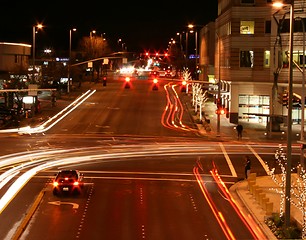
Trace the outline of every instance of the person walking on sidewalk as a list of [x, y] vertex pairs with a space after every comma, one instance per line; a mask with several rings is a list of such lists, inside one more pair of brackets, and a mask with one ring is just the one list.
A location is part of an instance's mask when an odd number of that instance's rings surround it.
[[237, 134], [238, 140], [241, 140], [242, 138], [243, 126], [240, 124], [239, 123], [236, 127]]
[[250, 156], [245, 156], [245, 179], [248, 179], [249, 174], [250, 176], [251, 166], [251, 161], [249, 157]]
[[52, 107], [55, 107], [56, 105], [56, 95], [55, 91], [52, 91], [51, 98]]

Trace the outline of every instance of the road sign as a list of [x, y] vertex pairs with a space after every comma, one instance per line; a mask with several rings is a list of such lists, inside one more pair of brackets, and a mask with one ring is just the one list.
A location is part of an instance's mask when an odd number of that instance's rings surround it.
[[30, 96], [37, 96], [37, 90], [34, 89], [38, 89], [38, 85], [36, 84], [29, 84], [28, 89], [29, 89], [28, 94]]

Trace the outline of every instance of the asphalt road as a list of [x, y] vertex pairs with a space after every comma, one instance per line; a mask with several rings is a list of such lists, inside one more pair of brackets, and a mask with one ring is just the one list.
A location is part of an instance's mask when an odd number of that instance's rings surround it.
[[[158, 91], [152, 91], [150, 81], [134, 81], [131, 89], [125, 89], [121, 81], [107, 83], [107, 87], [98, 86], [95, 94], [46, 132], [37, 134], [18, 136], [1, 136], [2, 147], [9, 148], [17, 154], [1, 157], [1, 176], [16, 169], [12, 178], [7, 178], [8, 184], [1, 180], [3, 185], [0, 190], [1, 200], [23, 173], [27, 174], [29, 169], [36, 169], [35, 176], [28, 181], [16, 184], [21, 189], [2, 211], [0, 217], [0, 239], [11, 239], [19, 227], [42, 190], [44, 194], [37, 209], [24, 227], [21, 239], [168, 239], [255, 239], [253, 232], [229, 202], [228, 197], [222, 192], [218, 183], [212, 177], [211, 170], [217, 168], [227, 187], [244, 178], [244, 165], [243, 158], [245, 154], [251, 155], [252, 169], [259, 175], [265, 175], [265, 161], [271, 166], [276, 166], [272, 159], [276, 146], [272, 144], [250, 146], [246, 144], [205, 142], [205, 138], [198, 134], [190, 116], [168, 82], [161, 82]], [[50, 184], [57, 170], [64, 168], [76, 168], [85, 173], [86, 188], [80, 197], [56, 197], [52, 195]], [[202, 168], [201, 174], [202, 186], [196, 178], [194, 168], [199, 160]], [[294, 158], [297, 162], [299, 149], [295, 149], [296, 153]], [[254, 158], [258, 154], [263, 160]]]

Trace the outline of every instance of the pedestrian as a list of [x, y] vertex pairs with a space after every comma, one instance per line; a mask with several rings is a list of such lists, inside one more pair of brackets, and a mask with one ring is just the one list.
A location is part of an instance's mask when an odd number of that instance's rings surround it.
[[56, 95], [55, 91], [52, 91], [51, 98], [52, 107], [55, 107], [56, 103]]
[[236, 127], [237, 132], [238, 140], [242, 139], [243, 126], [240, 124], [239, 123]]
[[251, 167], [251, 161], [249, 157], [250, 156], [245, 156], [245, 179], [248, 179], [249, 173], [250, 175]]

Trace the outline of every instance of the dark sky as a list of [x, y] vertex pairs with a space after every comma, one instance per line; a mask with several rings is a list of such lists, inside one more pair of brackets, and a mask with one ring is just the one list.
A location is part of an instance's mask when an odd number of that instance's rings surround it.
[[29, 1], [21, 0], [1, 0], [0, 29], [0, 41], [19, 42], [31, 44], [33, 39], [32, 28], [37, 22], [42, 23], [45, 27], [43, 31], [36, 35], [36, 43], [37, 47], [52, 47], [55, 49], [67, 49], [69, 46], [69, 29], [75, 26], [78, 30], [72, 36], [73, 42], [85, 35], [89, 36], [90, 30], [96, 30], [98, 34], [105, 33], [108, 38], [115, 42], [120, 37], [126, 44], [127, 50], [139, 52], [145, 50], [157, 50], [166, 49], [169, 41], [172, 37], [176, 37], [176, 33], [184, 31], [185, 27], [190, 23], [198, 25], [206, 25], [209, 21], [214, 21], [217, 15], [217, 0], [213, 0], [209, 1], [205, 0], [175, 1], [140, 1], [98, 1], [94, 0], [88, 1], [71, 1], [63, 0], [41, 1], [33, 0]]

